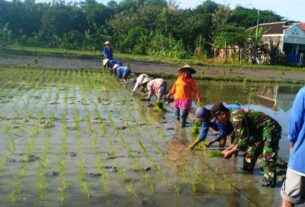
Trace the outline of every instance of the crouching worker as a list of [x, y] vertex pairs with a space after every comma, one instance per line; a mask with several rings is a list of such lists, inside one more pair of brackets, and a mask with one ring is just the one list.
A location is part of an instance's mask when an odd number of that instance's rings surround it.
[[138, 90], [136, 89], [140, 88], [140, 91], [143, 92], [144, 92], [145, 89], [147, 84], [150, 80], [147, 74], [141, 74], [141, 76], [140, 74], [136, 80], [136, 82], [132, 92], [133, 94]]
[[108, 69], [108, 71], [109, 71], [112, 76], [113, 74], [114, 69], [113, 71], [113, 69], [115, 65], [122, 66], [122, 62], [118, 60], [114, 60], [104, 59], [103, 62], [103, 66], [104, 70]]
[[150, 100], [152, 96], [156, 96], [157, 101], [160, 101], [161, 99], [165, 94], [167, 86], [167, 82], [163, 79], [162, 78], [159, 78], [151, 80], [147, 83], [147, 89], [148, 91], [146, 100], [148, 101]]
[[279, 141], [281, 137], [281, 126], [273, 119], [269, 116], [261, 112], [241, 109], [231, 111], [221, 103], [217, 103], [212, 106], [211, 111], [213, 117], [216, 117], [219, 122], [224, 125], [231, 122], [234, 129], [235, 137], [233, 144], [223, 151], [223, 155], [225, 158], [229, 158], [236, 152], [240, 150], [245, 152], [243, 160], [243, 170], [252, 172], [259, 156], [262, 155], [262, 164], [263, 176], [262, 185], [265, 186], [274, 187], [276, 183], [276, 163]]
[[199, 136], [197, 139], [193, 144], [189, 146], [189, 149], [192, 150], [201, 142], [205, 140], [207, 136], [209, 128], [211, 128], [215, 131], [219, 132], [216, 138], [207, 142], [206, 146], [208, 147], [214, 143], [219, 141], [219, 147], [224, 147], [226, 143], [226, 141], [227, 135], [233, 132], [233, 128], [232, 128], [231, 124], [222, 125], [217, 119], [213, 119], [211, 113], [211, 111], [203, 107], [199, 107], [196, 111], [196, 118], [200, 120], [201, 124], [201, 128]]
[[124, 79], [123, 80], [126, 85], [127, 83], [127, 79], [128, 77], [131, 73], [131, 68], [130, 70], [129, 66], [120, 66], [117, 64], [113, 67], [114, 71], [114, 75], [115, 73], [118, 80]]

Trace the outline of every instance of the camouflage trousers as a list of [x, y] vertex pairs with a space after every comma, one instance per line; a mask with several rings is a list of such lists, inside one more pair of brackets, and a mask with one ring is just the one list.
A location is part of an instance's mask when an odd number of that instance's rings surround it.
[[[281, 125], [276, 124], [271, 127], [267, 127], [263, 129], [263, 133], [260, 137], [257, 142], [255, 142], [247, 147], [244, 156], [243, 165], [243, 169], [247, 171], [253, 171], [256, 162], [259, 156], [262, 158], [261, 168], [262, 168], [264, 177], [262, 181], [262, 185], [267, 186], [274, 187], [276, 183], [276, 166], [277, 156], [279, 141], [281, 137]], [[258, 136], [260, 135], [255, 135]]]

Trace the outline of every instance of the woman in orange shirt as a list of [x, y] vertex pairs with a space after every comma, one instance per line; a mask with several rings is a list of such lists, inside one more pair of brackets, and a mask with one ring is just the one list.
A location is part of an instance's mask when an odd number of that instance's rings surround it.
[[196, 98], [198, 105], [200, 102], [200, 96], [198, 90], [197, 83], [196, 85], [196, 80], [192, 78], [192, 74], [196, 74], [196, 70], [190, 66], [186, 65], [178, 69], [178, 71], [179, 75], [172, 88], [169, 92], [166, 97], [167, 99], [172, 95], [174, 95], [174, 101], [173, 106], [175, 109], [175, 115], [177, 116], [177, 120], [180, 121], [181, 119], [181, 127], [185, 127], [185, 126], [189, 111], [191, 109], [192, 103], [192, 95], [194, 94]]

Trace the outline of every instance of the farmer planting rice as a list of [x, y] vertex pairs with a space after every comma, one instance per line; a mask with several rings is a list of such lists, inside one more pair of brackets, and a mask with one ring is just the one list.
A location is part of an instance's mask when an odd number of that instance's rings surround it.
[[212, 119], [212, 115], [210, 110], [204, 107], [198, 107], [196, 111], [196, 118], [200, 120], [201, 124], [201, 128], [199, 137], [197, 139], [194, 143], [189, 146], [189, 149], [193, 150], [197, 145], [206, 139], [208, 132], [209, 128], [211, 128], [215, 131], [219, 132], [216, 138], [212, 140], [207, 142], [206, 146], [208, 147], [212, 145], [213, 143], [218, 142], [219, 142], [219, 147], [224, 147], [226, 143], [226, 141], [227, 135], [231, 134], [233, 131], [232, 125], [229, 122], [225, 125], [221, 124], [217, 119]]
[[185, 127], [189, 111], [191, 108], [192, 102], [192, 98], [193, 94], [195, 95], [197, 103], [198, 105], [200, 102], [200, 94], [199, 94], [197, 85], [196, 80], [191, 75], [196, 73], [196, 70], [190, 66], [186, 65], [182, 67], [178, 69], [178, 71], [179, 75], [172, 88], [167, 95], [166, 98], [169, 99], [171, 95], [174, 95], [174, 101], [173, 106], [175, 109], [175, 114], [177, 118], [178, 119], [176, 120], [181, 121], [180, 127]]
[[253, 171], [255, 164], [259, 156], [262, 155], [262, 162], [263, 176], [262, 185], [267, 186], [274, 187], [276, 183], [276, 164], [279, 141], [281, 137], [281, 126], [273, 119], [269, 116], [263, 113], [250, 110], [239, 109], [231, 111], [221, 103], [216, 103], [211, 107], [212, 116], [217, 118], [221, 124], [225, 125], [231, 122], [234, 129], [235, 139], [233, 143], [227, 149], [223, 151], [223, 156], [226, 158], [230, 158], [235, 153], [240, 150], [245, 152], [243, 162], [243, 170], [251, 172]]
[[167, 86], [167, 82], [163, 79], [162, 78], [158, 78], [156, 79], [150, 80], [147, 84], [147, 88], [148, 92], [147, 94], [147, 98], [148, 102], [150, 100], [152, 96], [156, 96], [157, 101], [160, 101], [161, 99], [165, 94]]
[[150, 81], [149, 76], [146, 74], [141, 74], [137, 77], [136, 82], [132, 91], [133, 95], [137, 90], [139, 87], [140, 89], [141, 90], [139, 91], [144, 92], [145, 87], [146, 89], [146, 84]]
[[131, 74], [131, 70], [129, 66], [120, 66], [117, 64], [113, 67], [114, 73], [114, 75], [115, 73], [118, 80], [123, 79], [124, 83], [127, 84], [127, 79], [130, 74]]
[[114, 60], [104, 59], [103, 62], [104, 71], [106, 69], [108, 69], [112, 76], [113, 72], [113, 69], [116, 64], [120, 66], [124, 65], [123, 64], [122, 61], [116, 60]]

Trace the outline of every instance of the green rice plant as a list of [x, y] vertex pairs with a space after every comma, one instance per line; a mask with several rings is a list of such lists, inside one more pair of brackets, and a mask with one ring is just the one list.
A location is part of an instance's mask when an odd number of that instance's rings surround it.
[[81, 141], [80, 136], [80, 129], [81, 131], [80, 122], [79, 111], [76, 111], [76, 113], [73, 118], [75, 127], [76, 127], [76, 137], [77, 143], [76, 143], [79, 156], [78, 163], [79, 172], [79, 176], [80, 186], [84, 194], [88, 197], [90, 197], [90, 193], [89, 190], [88, 185], [85, 179], [85, 162], [83, 158], [83, 152], [82, 148], [83, 144]]
[[207, 151], [207, 154], [209, 158], [222, 156], [222, 151], [220, 150], [214, 149], [216, 150], [211, 150]]
[[42, 153], [40, 157], [40, 167], [37, 171], [37, 187], [39, 191], [39, 196], [41, 201], [46, 201], [47, 197], [46, 191], [45, 178], [46, 169], [48, 168], [48, 155], [49, 141], [50, 135], [48, 135], [43, 144], [43, 149]]
[[5, 146], [5, 150], [1, 157], [0, 162], [0, 172], [2, 172], [4, 170], [5, 166], [12, 158], [12, 156], [14, 152], [16, 147], [16, 143], [14, 138], [11, 136], [9, 136], [8, 139], [8, 141]]
[[65, 177], [65, 160], [64, 156], [61, 156], [61, 157], [58, 163], [59, 168], [60, 180], [60, 187], [58, 189], [60, 193], [60, 200], [63, 202], [65, 200], [66, 196], [66, 192], [67, 186], [68, 186], [67, 181]]
[[[161, 169], [160, 165], [147, 153], [144, 153], [148, 160], [149, 159], [152, 164], [157, 170], [157, 174], [163, 181], [167, 186], [171, 186], [170, 185], [168, 178], [165, 174]], [[125, 124], [125, 125], [129, 125], [126, 118], [127, 115], [129, 119], [132, 118], [133, 120], [131, 121], [135, 122], [133, 117], [132, 113], [129, 112], [133, 110], [127, 110], [127, 111], [126, 115], [119, 111], [120, 117]], [[162, 156], [166, 159], [166, 154], [156, 141], [152, 141]], [[121, 147], [128, 150], [128, 146], [121, 136], [120, 141]], [[115, 93], [116, 94], [112, 94], [112, 98], [122, 99], [122, 96], [124, 100], [124, 95]], [[133, 165], [136, 165], [136, 160], [133, 160], [133, 157], [131, 152], [129, 150], [129, 156]], [[130, 133], [139, 136], [139, 134], [138, 129], [142, 130], [142, 127], [138, 127], [136, 133], [132, 130], [129, 130]], [[166, 140], [165, 139], [165, 135], [160, 129], [156, 130], [156, 134], [160, 135], [160, 131], [162, 134], [162, 139]], [[143, 175], [143, 179], [145, 180], [147, 176], [144, 172]], [[141, 148], [141, 142], [138, 142], [141, 149], [142, 148], [143, 150], [143, 142]], [[115, 130], [115, 125], [113, 126], [110, 120], [111, 125]], [[119, 134], [120, 132], [117, 130], [114, 131]], [[118, 110], [119, 109], [115, 109], [116, 114]], [[128, 103], [128, 98], [126, 102]], [[110, 87], [112, 88], [116, 87], [114, 86], [115, 87]], [[107, 109], [104, 110], [107, 111]], [[113, 107], [116, 108], [118, 107]], [[137, 120], [136, 123], [138, 122]]]
[[128, 192], [136, 197], [138, 197], [136, 191], [135, 192], [135, 187], [133, 183], [131, 182], [129, 182], [126, 187], [126, 188]]
[[106, 126], [105, 125], [104, 121], [100, 113], [96, 108], [94, 111], [94, 113], [95, 117], [99, 120], [100, 124], [99, 123], [100, 129], [101, 129], [103, 134], [106, 134], [107, 130]]
[[248, 104], [254, 104], [255, 102], [255, 89], [254, 88], [250, 88], [250, 91], [248, 97]]
[[192, 134], [195, 135], [199, 134], [200, 129], [201, 125], [201, 121], [197, 119], [197, 120], [194, 121], [193, 124], [191, 131]]
[[[167, 176], [162, 171], [160, 166], [147, 152], [147, 150], [145, 153], [145, 149], [142, 142], [138, 140], [138, 145], [139, 143], [140, 148], [142, 148], [147, 159], [149, 159], [153, 166], [157, 169], [157, 173], [163, 181], [165, 185], [167, 185], [169, 188], [171, 184], [170, 183]], [[167, 159], [166, 154], [161, 148], [158, 144], [154, 139], [151, 139], [151, 141], [153, 144], [163, 156], [166, 160]], [[127, 111], [128, 114], [128, 117], [133, 119], [132, 121], [136, 123], [139, 122], [134, 118], [133, 114], [129, 113], [128, 112], [130, 112], [130, 110]], [[137, 136], [139, 136], [142, 132], [142, 134], [146, 134], [143, 131], [141, 124], [137, 124], [141, 127], [136, 128], [140, 130], [137, 131], [141, 131], [141, 133], [137, 132]], [[160, 132], [160, 130], [158, 130], [158, 135], [162, 134], [163, 139], [165, 139], [164, 133]], [[144, 174], [143, 176], [145, 176]]]
[[21, 188], [22, 178], [26, 175], [28, 164], [29, 159], [28, 156], [32, 154], [36, 139], [40, 131], [39, 127], [37, 127], [38, 123], [36, 123], [30, 131], [31, 132], [28, 139], [24, 150], [24, 154], [26, 155], [25, 159], [22, 163], [18, 173], [16, 177], [12, 183], [11, 184], [11, 189], [9, 195], [10, 200], [14, 203], [18, 201], [20, 199], [21, 195]]
[[209, 181], [210, 179], [209, 187], [211, 192], [215, 192], [215, 182], [214, 178], [210, 178]]
[[181, 187], [180, 186], [176, 184], [175, 187], [175, 191], [176, 195], [180, 195], [181, 189]]

